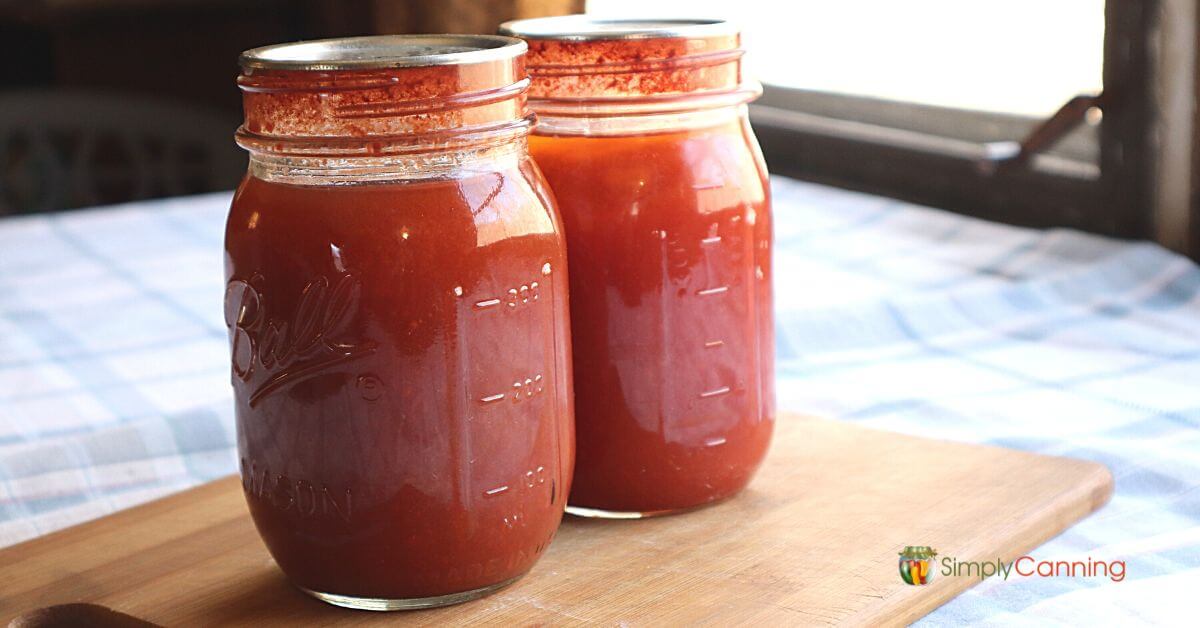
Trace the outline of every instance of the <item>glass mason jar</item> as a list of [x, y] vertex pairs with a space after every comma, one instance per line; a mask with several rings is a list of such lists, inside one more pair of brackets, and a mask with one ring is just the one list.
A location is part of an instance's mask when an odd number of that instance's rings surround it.
[[731, 496], [747, 485], [766, 453], [774, 423], [774, 366], [771, 255], [772, 225], [766, 169], [748, 121], [746, 104], [761, 92], [759, 85], [742, 77], [740, 34], [722, 21], [603, 20], [570, 16], [508, 22], [500, 32], [527, 39], [531, 79], [530, 103], [540, 119], [531, 139], [531, 151], [554, 191], [564, 220], [571, 268], [570, 289], [576, 397], [577, 461], [568, 512], [588, 516], [637, 517], [688, 509]]
[[250, 154], [249, 171], [234, 197], [226, 229], [226, 308], [243, 485], [255, 524], [279, 566], [296, 585], [326, 602], [358, 608], [389, 609], [434, 606], [472, 599], [504, 585], [529, 570], [553, 537], [562, 515], [573, 467], [573, 431], [565, 249], [558, 215], [542, 177], [528, 156], [527, 133], [533, 119], [526, 107], [525, 43], [499, 36], [393, 36], [303, 42], [249, 50], [241, 58], [245, 119], [236, 139]]

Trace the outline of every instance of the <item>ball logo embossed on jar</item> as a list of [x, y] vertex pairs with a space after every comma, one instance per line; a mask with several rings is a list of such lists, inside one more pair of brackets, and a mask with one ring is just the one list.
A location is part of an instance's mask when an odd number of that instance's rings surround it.
[[346, 522], [351, 522], [353, 510], [353, 494], [350, 488], [336, 489], [324, 484], [302, 479], [293, 479], [281, 474], [273, 474], [270, 469], [258, 462], [241, 458], [241, 473], [243, 488], [247, 496], [261, 501], [283, 512], [290, 512], [301, 518], [336, 518]]
[[294, 311], [287, 315], [269, 311], [265, 297], [253, 286], [254, 280], [233, 279], [228, 282], [225, 297], [225, 319], [230, 335], [233, 375], [243, 381], [256, 383], [248, 403], [254, 407], [266, 396], [300, 379], [315, 376], [374, 351], [377, 344], [367, 341], [353, 341], [339, 336], [357, 305], [360, 287], [356, 278], [346, 272], [338, 276], [333, 284], [324, 275], [311, 280], [304, 286]]

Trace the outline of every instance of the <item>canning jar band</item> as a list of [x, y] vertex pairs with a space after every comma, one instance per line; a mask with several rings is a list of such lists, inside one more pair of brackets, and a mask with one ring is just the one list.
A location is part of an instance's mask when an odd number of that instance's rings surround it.
[[630, 74], [644, 72], [659, 72], [680, 69], [691, 69], [718, 66], [737, 62], [745, 53], [744, 49], [738, 48], [706, 53], [659, 59], [646, 59], [634, 61], [617, 61], [583, 64], [526, 64], [531, 77], [547, 76], [576, 76], [618, 74]]
[[[335, 109], [334, 116], [340, 118], [411, 115], [439, 112], [462, 108], [491, 104], [514, 98], [527, 91], [531, 83], [531, 79], [527, 77], [509, 84], [493, 88], [411, 100], [383, 101], [376, 103], [368, 103], [370, 107], [363, 105], [343, 106]], [[398, 84], [398, 77], [350, 79], [339, 78], [337, 83], [326, 83], [316, 79], [301, 86], [291, 86], [271, 85], [271, 81], [250, 81], [253, 77], [241, 76], [238, 80], [239, 86], [246, 92], [271, 94], [290, 93], [321, 94], [348, 91], [385, 89]]]
[[280, 155], [341, 157], [399, 155], [438, 152], [509, 142], [527, 135], [536, 120], [536, 115], [531, 112], [520, 118], [497, 123], [467, 127], [458, 127], [426, 132], [391, 135], [373, 135], [356, 137], [336, 136], [284, 136], [254, 133], [241, 126], [236, 130], [235, 139], [238, 145], [249, 151]]
[[746, 104], [742, 102], [724, 106], [649, 113], [645, 112], [629, 113], [607, 113], [603, 115], [580, 113], [573, 115], [564, 115], [542, 112], [534, 133], [538, 135], [563, 136], [617, 136], [642, 135], [716, 127], [738, 119], [746, 115]]
[[422, 179], [451, 179], [482, 171], [489, 171], [517, 166], [527, 153], [526, 128], [504, 139], [485, 143], [417, 147], [407, 152], [363, 153], [340, 153], [328, 150], [292, 151], [287, 152], [250, 150], [250, 173], [260, 179], [299, 185], [351, 184]]
[[745, 81], [733, 89], [708, 90], [701, 92], [684, 92], [633, 97], [530, 98], [529, 104], [540, 116], [569, 117], [616, 117], [641, 115], [674, 114], [741, 105], [751, 102], [762, 94], [762, 85], [755, 81]]

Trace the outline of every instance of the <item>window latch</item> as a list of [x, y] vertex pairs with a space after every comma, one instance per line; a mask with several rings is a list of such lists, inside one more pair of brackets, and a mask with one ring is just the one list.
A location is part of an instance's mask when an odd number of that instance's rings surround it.
[[1051, 147], [1087, 119], [1089, 111], [1096, 107], [1102, 112], [1106, 105], [1111, 105], [1111, 91], [1107, 90], [1095, 95], [1078, 95], [1068, 100], [1051, 116], [1039, 124], [1021, 141], [1005, 141], [989, 142], [984, 144], [984, 155], [976, 163], [978, 170], [985, 175], [994, 175], [1000, 172], [1027, 165], [1033, 156]]

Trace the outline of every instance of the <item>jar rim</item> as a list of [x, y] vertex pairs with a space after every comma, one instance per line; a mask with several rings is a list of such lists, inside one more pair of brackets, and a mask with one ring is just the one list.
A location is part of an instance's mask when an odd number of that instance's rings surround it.
[[239, 63], [243, 70], [265, 69], [270, 70], [321, 71], [384, 69], [484, 63], [510, 60], [525, 54], [528, 46], [523, 40], [501, 35], [394, 35], [351, 37], [311, 40], [270, 45], [243, 51], [239, 57]]
[[498, 31], [502, 35], [531, 40], [586, 41], [690, 38], [700, 38], [736, 35], [741, 31], [733, 22], [721, 19], [699, 18], [602, 18], [584, 14], [512, 20], [501, 24]]

